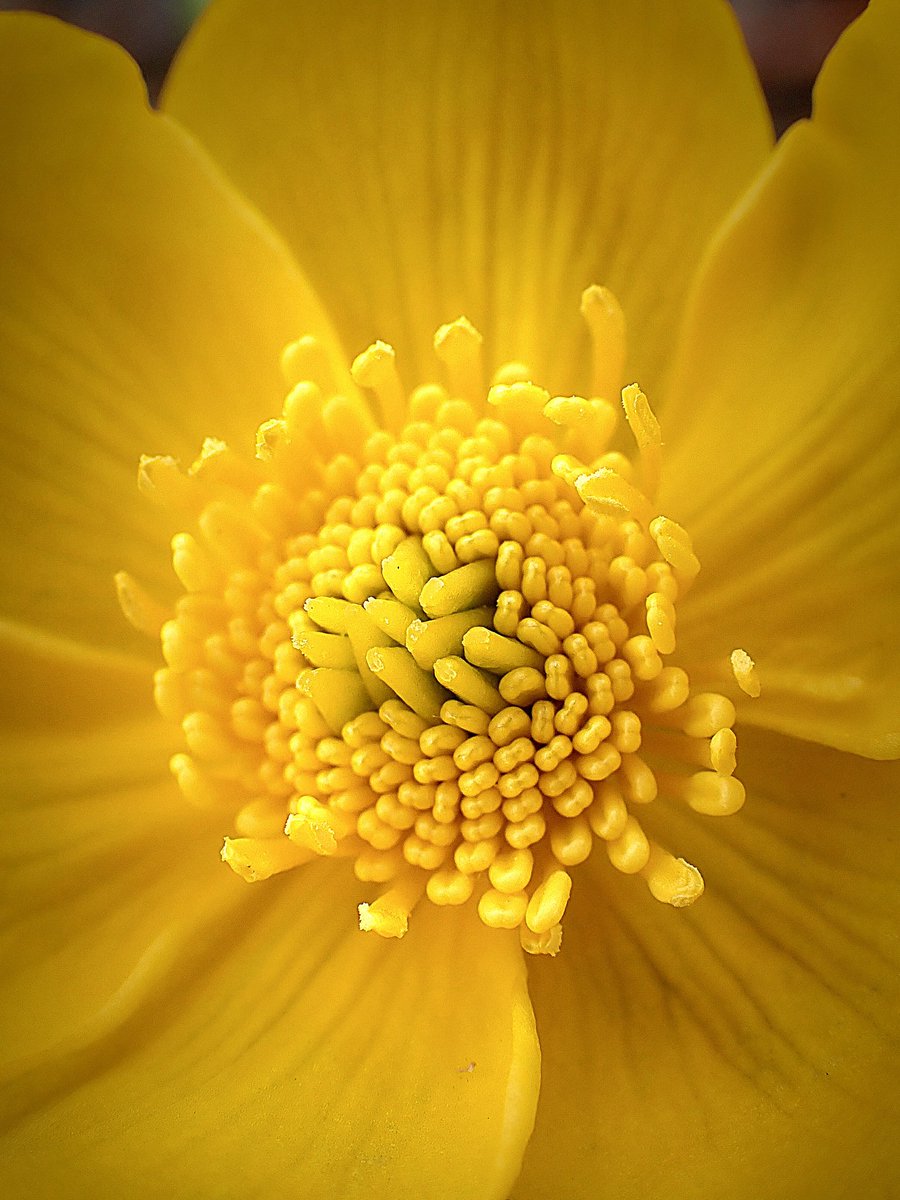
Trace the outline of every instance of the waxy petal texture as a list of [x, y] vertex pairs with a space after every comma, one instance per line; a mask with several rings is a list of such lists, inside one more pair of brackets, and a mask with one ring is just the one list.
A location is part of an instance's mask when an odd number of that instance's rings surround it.
[[900, 500], [900, 246], [896, 235], [900, 187], [900, 141], [897, 136], [900, 87], [895, 68], [900, 39], [900, 7], [876, 1], [838, 45], [818, 82], [813, 120], [788, 132], [768, 169], [713, 246], [693, 302], [664, 421], [671, 434], [665, 490], [673, 515], [690, 525], [703, 567], [703, 583], [686, 604], [679, 635], [685, 654], [712, 660], [740, 644], [758, 661], [763, 696], [742, 706], [743, 720], [881, 759], [900, 756], [900, 656], [897, 652], [900, 588], [897, 511]]
[[555, 961], [533, 963], [529, 979], [545, 1058], [539, 1117], [514, 1200], [550, 1200], [559, 1195], [559, 1163], [566, 1163], [566, 1200], [589, 1200], [604, 1194], [627, 1200], [674, 1194], [732, 1200], [894, 1195], [899, 1184], [894, 1115], [900, 1096], [896, 1070], [900, 961], [895, 933], [900, 907], [896, 865], [898, 764], [876, 763], [761, 731], [741, 732], [741, 771], [749, 793], [744, 811], [724, 822], [702, 822], [674, 806], [655, 822], [704, 872], [708, 891], [693, 908], [676, 912], [641, 902], [630, 882], [611, 878], [601, 862], [575, 894], [566, 921], [564, 953]]
[[111, 579], [123, 567], [160, 588], [167, 583], [167, 531], [156, 509], [137, 494], [134, 477], [141, 453], [174, 453], [192, 461], [204, 437], [243, 435], [280, 403], [279, 351], [301, 329], [328, 335], [329, 326], [305, 282], [266, 223], [227, 184], [192, 141], [167, 118], [150, 112], [136, 65], [110, 44], [45, 19], [6, 15], [0, 29], [0, 155], [5, 167], [0, 199], [0, 502], [6, 524], [2, 569], [2, 615], [88, 644], [136, 648], [137, 640], [120, 618]]
[[256, 1193], [276, 1200], [444, 1196], [466, 1200], [505, 1200], [519, 1167], [537, 1103], [539, 1055], [518, 940], [485, 929], [472, 912], [426, 913], [402, 943], [360, 934], [353, 919], [359, 887], [346, 866], [327, 864], [251, 890], [211, 858], [206, 876], [183, 856], [196, 897], [180, 919], [168, 922], [111, 1003], [86, 1031], [32, 1066], [7, 1092], [13, 1112], [2, 1172], [10, 1194], [62, 1195], [81, 1200], [123, 1191], [131, 1197], [214, 1196], [227, 1200]]
[[296, 4], [293, 0], [224, 0], [201, 18], [176, 63], [163, 98], [164, 107], [194, 132], [231, 177], [283, 234], [355, 352], [382, 336], [391, 341], [410, 382], [431, 370], [430, 331], [464, 313], [485, 336], [491, 362], [522, 359], [540, 381], [562, 389], [585, 386], [585, 337], [564, 319], [574, 300], [591, 282], [609, 285], [623, 303], [632, 338], [631, 376], [655, 390], [670, 351], [684, 293], [709, 235], [765, 159], [771, 140], [769, 120], [733, 18], [726, 6], [701, 0], [616, 4], [467, 1], [463, 3]]
[[[220, 0], [200, 23], [175, 68], [162, 115], [149, 112], [135, 68], [111, 46], [29, 17], [0, 21], [0, 148], [8, 175], [0, 192], [0, 388], [5, 450], [0, 455], [0, 496], [11, 536], [3, 558], [4, 762], [4, 977], [16, 999], [4, 1015], [1, 1179], [10, 1195], [240, 1200], [445, 1200], [646, 1200], [893, 1196], [900, 1185], [895, 1139], [898, 985], [897, 764], [870, 761], [900, 755], [896, 645], [900, 268], [897, 246], [900, 8], [877, 0], [825, 68], [813, 122], [791, 132], [745, 197], [771, 143], [759, 92], [727, 7], [712, 0], [366, 5]], [[333, 859], [248, 888], [216, 859], [232, 811], [190, 809], [165, 771], [176, 742], [149, 706], [151, 651], [123, 628], [110, 579], [122, 567], [168, 598], [168, 527], [133, 487], [140, 453], [194, 454], [206, 434], [245, 444], [257, 421], [281, 409], [278, 350], [299, 333], [318, 333], [336, 364], [380, 335], [395, 342], [405, 378], [425, 368], [432, 328], [463, 311], [486, 333], [490, 361], [520, 357], [559, 390], [586, 385], [589, 339], [566, 319], [574, 297], [590, 282], [608, 283], [622, 299], [631, 342], [628, 370], [648, 390], [665, 427], [665, 510], [694, 531], [703, 574], [678, 616], [678, 650], [695, 680], [726, 686], [713, 664], [741, 644], [758, 659], [762, 698], [740, 704], [739, 770], [749, 801], [730, 821], [703, 821], [670, 800], [648, 805], [647, 832], [702, 868], [708, 891], [691, 910], [673, 911], [594, 857], [578, 869], [560, 957], [524, 964], [515, 934], [485, 928], [473, 910], [421, 905], [401, 942], [358, 932], [355, 907], [367, 888]]]

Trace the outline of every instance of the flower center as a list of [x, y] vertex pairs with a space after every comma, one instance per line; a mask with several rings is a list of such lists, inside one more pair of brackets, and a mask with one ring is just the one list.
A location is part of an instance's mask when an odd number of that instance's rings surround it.
[[[404, 398], [390, 347], [378, 342], [352, 364], [353, 381], [371, 392], [392, 433], [378, 428], [362, 395], [337, 394], [318, 345], [304, 338], [284, 352], [291, 389], [281, 417], [261, 425], [253, 461], [211, 440], [186, 475], [168, 458], [142, 460], [142, 488], [191, 515], [193, 530], [173, 538], [173, 567], [186, 592], [160, 630], [166, 664], [156, 677], [157, 706], [183, 727], [188, 750], [172, 759], [172, 770], [189, 801], [231, 807], [234, 836], [226, 839], [222, 857], [244, 880], [259, 881], [322, 856], [345, 857], [377, 896], [359, 907], [360, 928], [401, 937], [419, 900], [441, 905], [474, 904], [487, 926], [517, 930], [526, 951], [555, 954], [575, 868], [601, 844], [614, 869], [643, 877], [653, 897], [678, 907], [692, 903], [704, 889], [699, 871], [647, 837], [637, 814], [661, 793], [707, 815], [733, 814], [745, 799], [735, 768], [734, 705], [722, 694], [692, 694], [686, 670], [666, 662], [675, 652], [675, 606], [699, 569], [686, 531], [653, 508], [662, 445], [656, 418], [636, 385], [621, 392], [626, 420], [639, 450], [636, 463], [610, 448], [619, 414], [607, 393], [617, 389], [623, 354], [622, 312], [606, 290], [592, 287], [582, 303], [595, 347], [595, 397], [551, 397], [519, 363], [500, 368], [484, 400], [478, 333], [463, 319], [442, 328], [434, 339], [448, 385], [427, 384]], [[152, 625], [151, 604], [131, 579], [119, 576], [122, 605], [138, 626]], [[752, 661], [740, 650], [732, 657], [741, 687], [755, 689]]]

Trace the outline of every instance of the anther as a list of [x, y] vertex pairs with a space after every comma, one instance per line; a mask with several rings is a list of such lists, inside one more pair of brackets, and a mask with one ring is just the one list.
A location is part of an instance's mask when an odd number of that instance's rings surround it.
[[691, 540], [688, 534], [680, 525], [666, 517], [658, 516], [649, 524], [649, 531], [664, 558], [688, 581], [698, 573], [701, 565], [693, 552]]
[[646, 497], [617, 471], [607, 467], [600, 467], [595, 471], [579, 476], [574, 483], [580, 497], [591, 510], [600, 514], [608, 514], [619, 518], [634, 517], [644, 526], [650, 525], [653, 515], [652, 506]]
[[426, 875], [420, 870], [400, 876], [394, 885], [372, 904], [364, 903], [359, 904], [359, 929], [364, 932], [374, 932], [383, 937], [402, 938], [408, 930], [409, 918], [425, 891]]
[[635, 383], [624, 388], [622, 392], [622, 401], [627, 421], [640, 453], [643, 492], [652, 499], [658, 488], [661, 465], [662, 443], [660, 426], [645, 395]]
[[391, 555], [381, 563], [381, 569], [385, 582], [397, 599], [407, 606], [413, 607], [418, 604], [421, 592], [433, 575], [433, 568], [423, 547], [421, 539], [417, 537], [408, 537], [397, 546]]
[[258, 838], [226, 838], [221, 853], [222, 860], [247, 882], [261, 881], [307, 863], [314, 858], [314, 853], [282, 837]]
[[[365, 401], [331, 366], [318, 342], [303, 338], [284, 353], [290, 391], [279, 417], [260, 426], [255, 459], [210, 438], [185, 475], [171, 459], [142, 459], [141, 489], [188, 515], [192, 529], [173, 539], [173, 562], [186, 594], [167, 612], [124, 572], [116, 579], [121, 605], [134, 625], [159, 634], [166, 665], [154, 678], [158, 707], [183, 730], [188, 752], [173, 757], [172, 771], [191, 804], [230, 811], [233, 831], [222, 856], [246, 880], [264, 879], [322, 855], [351, 858], [357, 879], [387, 889], [373, 903], [360, 905], [360, 928], [400, 938], [422, 896], [439, 906], [475, 902], [485, 925], [515, 931], [528, 953], [556, 954], [575, 869], [601, 840], [615, 869], [642, 876], [655, 899], [679, 907], [696, 900], [704, 886], [697, 870], [649, 840], [634, 813], [661, 794], [714, 817], [735, 812], [745, 798], [737, 779], [734, 703], [713, 692], [691, 696], [687, 672], [662, 660], [676, 653], [676, 604], [699, 567], [687, 533], [652, 506], [663, 441], [646, 397], [634, 384], [621, 397], [641, 462], [606, 447], [614, 432], [625, 349], [623, 312], [605, 289], [590, 288], [582, 300], [595, 354], [592, 396], [551, 397], [519, 363], [497, 372], [484, 416], [479, 335], [463, 318], [442, 328], [435, 340], [450, 386], [425, 385], [405, 401], [391, 347], [377, 342], [353, 362], [353, 381], [373, 391], [387, 429], [376, 429]], [[750, 656], [736, 650], [731, 669], [743, 691], [758, 695], [759, 685]], [[648, 754], [676, 765], [660, 774]]]
[[117, 572], [114, 578], [118, 601], [124, 615], [129, 622], [137, 631], [149, 636], [159, 636], [161, 628], [171, 615], [167, 609], [151, 597], [141, 585], [126, 572]]
[[460, 567], [446, 575], [430, 578], [421, 589], [419, 600], [421, 606], [430, 617], [440, 617], [489, 603], [496, 597], [498, 589], [494, 573], [494, 562], [483, 560]]
[[[577, 450], [584, 462], [589, 462], [600, 456], [608, 447], [616, 428], [618, 417], [615, 406], [610, 399], [602, 398], [585, 399], [579, 396], [558, 396], [550, 399], [544, 409], [544, 414], [553, 424], [566, 428], [570, 434], [568, 441], [573, 452]], [[574, 476], [584, 470], [583, 464], [578, 466], [571, 477], [563, 471], [564, 462], [569, 456], [560, 456], [560, 469], [556, 472], [568, 482], [574, 482]], [[576, 460], [569, 459], [573, 466]]]
[[[471, 609], [427, 621], [416, 620], [409, 625], [406, 632], [406, 646], [422, 669], [431, 670], [439, 658], [461, 654], [472, 632], [491, 618], [491, 610], [486, 607]], [[467, 653], [467, 657], [476, 665], [486, 665], [476, 661]]]
[[495, 407], [502, 415], [504, 420], [509, 427], [523, 435], [542, 428], [542, 419], [543, 410], [550, 398], [549, 393], [544, 389], [530, 382], [514, 382], [512, 383], [496, 383], [489, 390], [487, 399], [489, 404]]
[[743, 692], [751, 698], [758, 698], [761, 693], [761, 685], [754, 661], [743, 649], [736, 649], [730, 656], [731, 667], [736, 681]]
[[437, 660], [433, 665], [434, 676], [447, 689], [465, 703], [476, 707], [489, 714], [499, 713], [505, 706], [505, 699], [501, 692], [488, 674], [475, 667], [459, 656], [449, 656]]
[[691, 905], [703, 894], [704, 882], [698, 870], [683, 859], [674, 857], [651, 842], [649, 857], [641, 872], [653, 896], [658, 900], [678, 908]]
[[286, 345], [281, 355], [281, 365], [282, 373], [288, 388], [293, 388], [296, 384], [313, 379], [321, 388], [332, 388], [335, 383], [334, 374], [326, 352], [321, 342], [312, 336], [306, 335]]
[[595, 396], [609, 400], [619, 395], [622, 383], [626, 353], [626, 326], [624, 314], [618, 301], [612, 292], [603, 286], [591, 285], [581, 295], [581, 313], [588, 327], [592, 346], [592, 389]]
[[202, 493], [196, 481], [182, 472], [176, 460], [169, 456], [150, 456], [144, 455], [140, 457], [138, 473], [138, 488], [142, 496], [172, 511], [194, 514], [201, 499]]
[[480, 334], [464, 316], [440, 327], [434, 337], [434, 347], [437, 355], [447, 368], [450, 393], [478, 405], [483, 394], [483, 380], [481, 350], [483, 340]]
[[397, 431], [402, 426], [405, 414], [405, 398], [396, 367], [394, 349], [389, 345], [379, 340], [356, 357], [351, 367], [352, 379], [360, 386], [375, 391], [384, 426]]

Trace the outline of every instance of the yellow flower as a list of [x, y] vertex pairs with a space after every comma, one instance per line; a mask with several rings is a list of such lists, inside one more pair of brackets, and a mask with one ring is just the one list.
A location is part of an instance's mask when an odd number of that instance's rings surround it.
[[200, 22], [172, 72], [160, 114], [147, 109], [135, 66], [113, 46], [38, 17], [0, 20], [0, 388], [3, 416], [4, 889], [3, 1182], [6, 1196], [465, 1200], [897, 1196], [898, 824], [900, 657], [897, 652], [900, 321], [898, 3], [874, 0], [822, 70], [814, 115], [776, 146], [727, 7], [716, 2], [337, 5], [219, 0]]

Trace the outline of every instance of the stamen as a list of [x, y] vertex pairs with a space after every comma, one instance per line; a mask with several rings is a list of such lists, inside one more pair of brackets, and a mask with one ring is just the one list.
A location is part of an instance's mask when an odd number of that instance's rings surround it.
[[694, 554], [690, 537], [681, 526], [667, 518], [661, 516], [654, 519], [649, 526], [649, 531], [664, 558], [689, 581], [698, 573], [700, 567], [699, 562]]
[[118, 572], [114, 578], [118, 601], [123, 613], [128, 621], [138, 632], [151, 636], [159, 636], [162, 627], [169, 616], [169, 612], [149, 595], [141, 585], [125, 572]]
[[547, 933], [561, 922], [572, 890], [572, 879], [566, 871], [554, 868], [532, 894], [527, 907], [525, 921], [532, 933], [539, 935]]
[[576, 490], [587, 506], [599, 514], [621, 518], [634, 517], [644, 526], [649, 526], [653, 510], [648, 499], [619, 473], [611, 468], [601, 467], [596, 471], [578, 476], [575, 481]]
[[194, 480], [181, 471], [176, 460], [168, 456], [148, 456], [144, 455], [140, 457], [138, 473], [138, 487], [141, 494], [155, 503], [174, 512], [195, 514], [199, 499], [199, 490]]
[[491, 682], [489, 674], [480, 671], [460, 656], [450, 656], [437, 660], [434, 665], [434, 676], [450, 691], [465, 703], [480, 709], [489, 714], [499, 713], [505, 706], [505, 702], [497, 686]]
[[542, 415], [545, 407], [550, 398], [547, 391], [529, 382], [494, 383], [487, 394], [488, 403], [498, 410], [507, 426], [524, 438], [529, 434], [543, 428]]
[[651, 842], [649, 859], [641, 871], [654, 898], [678, 908], [688, 906], [696, 901], [704, 890], [704, 883], [697, 869], [683, 859], [674, 857]]
[[409, 919], [425, 890], [426, 878], [423, 872], [405, 872], [391, 888], [371, 904], [363, 902], [358, 905], [360, 931], [378, 933], [381, 937], [402, 938], [408, 930]]
[[464, 316], [455, 321], [441, 326], [435, 335], [434, 345], [437, 355], [447, 368], [451, 394], [462, 398], [475, 405], [479, 404], [483, 395], [483, 374], [481, 350], [483, 340], [480, 334]]
[[437, 679], [419, 668], [413, 657], [405, 648], [374, 648], [367, 654], [367, 664], [374, 674], [418, 715], [429, 721], [438, 721], [441, 706], [448, 697], [448, 692], [438, 685]]
[[661, 465], [661, 451], [662, 447], [660, 427], [646, 397], [637, 385], [632, 384], [622, 390], [622, 401], [627, 421], [638, 447], [641, 457], [643, 491], [649, 497], [654, 497], [658, 488]]
[[626, 325], [623, 312], [616, 297], [605, 287], [592, 285], [583, 292], [581, 300], [581, 313], [588, 326], [592, 345], [592, 387], [594, 396], [609, 400], [621, 393], [626, 353]]
[[306, 335], [285, 346], [281, 356], [281, 366], [282, 374], [289, 389], [304, 381], [313, 381], [323, 388], [333, 387], [335, 382], [329, 361], [323, 346], [316, 338]]
[[735, 678], [742, 691], [751, 698], [758, 698], [761, 693], [761, 686], [754, 661], [743, 649], [736, 649], [730, 656], [731, 667]]
[[341, 840], [353, 831], [354, 823], [344, 819], [344, 814], [317, 804], [309, 797], [301, 797], [298, 805], [307, 800], [308, 804], [288, 816], [284, 829], [285, 834], [292, 842], [316, 855], [327, 857], [333, 856], [337, 851]]
[[[551, 397], [520, 363], [498, 369], [484, 407], [480, 336], [464, 318], [441, 328], [434, 343], [447, 371], [448, 388], [426, 383], [405, 400], [391, 347], [378, 341], [353, 362], [353, 380], [374, 392], [386, 429], [377, 429], [360, 395], [339, 393], [322, 346], [305, 337], [286, 349], [283, 364], [290, 388], [281, 416], [260, 426], [255, 457], [210, 439], [185, 475], [170, 458], [142, 459], [140, 489], [185, 515], [191, 526], [172, 540], [173, 565], [186, 593], [164, 612], [127, 573], [116, 577], [121, 606], [136, 627], [159, 635], [166, 663], [155, 679], [159, 711], [180, 725], [188, 748], [169, 764], [189, 803], [231, 815], [222, 858], [247, 881], [262, 880], [322, 856], [351, 859], [357, 880], [385, 888], [377, 900], [359, 905], [360, 928], [402, 938], [419, 901], [445, 906], [473, 903], [485, 925], [517, 932], [526, 952], [556, 955], [579, 867], [601, 841], [613, 869], [643, 878], [652, 897], [678, 908], [694, 902], [704, 890], [699, 871], [650, 839], [637, 815], [662, 796], [707, 816], [730, 816], [745, 802], [736, 769], [735, 704], [718, 693], [693, 694], [686, 669], [667, 661], [678, 653], [677, 603], [700, 569], [687, 532], [654, 507], [663, 441], [648, 400], [634, 384], [621, 397], [640, 463], [610, 449], [625, 350], [622, 310], [604, 289], [591, 288], [582, 300], [595, 351], [593, 396]], [[759, 694], [755, 667], [745, 651], [734, 651], [731, 667], [745, 693]]]
[[314, 854], [303, 847], [295, 845], [286, 838], [226, 838], [221, 853], [222, 860], [247, 882], [257, 882], [302, 865], [312, 860]]
[[419, 602], [429, 616], [434, 618], [448, 616], [466, 609], [476, 608], [492, 601], [498, 590], [494, 569], [494, 563], [490, 560], [483, 560], [460, 567], [444, 575], [430, 578], [420, 591]]
[[378, 341], [356, 357], [351, 367], [352, 379], [360, 386], [374, 391], [385, 426], [390, 429], [401, 428], [406, 408], [406, 401], [396, 368], [394, 349], [384, 342]]
[[551, 398], [544, 408], [544, 416], [556, 425], [561, 426], [570, 431], [566, 448], [581, 455], [585, 462], [591, 463], [608, 449], [618, 422], [616, 407], [610, 400], [602, 398], [584, 399], [578, 396], [560, 397]]
[[[416, 620], [407, 627], [405, 644], [423, 670], [432, 670], [438, 659], [461, 654], [466, 640], [473, 628], [491, 620], [491, 609], [487, 606], [451, 614], [447, 616], [427, 621]], [[469, 661], [476, 662], [469, 654]]]

